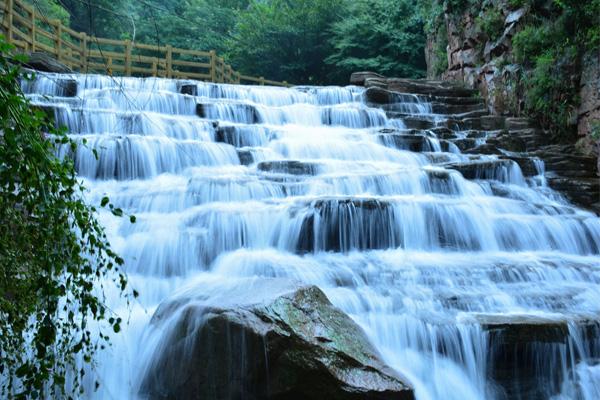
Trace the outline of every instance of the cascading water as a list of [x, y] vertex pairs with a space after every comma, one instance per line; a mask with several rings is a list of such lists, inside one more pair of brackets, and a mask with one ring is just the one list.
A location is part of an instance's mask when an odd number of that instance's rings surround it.
[[[407, 129], [402, 117], [389, 119], [384, 109], [370, 108], [363, 100], [363, 89], [355, 87], [298, 87], [292, 89], [222, 85], [159, 79], [113, 78], [100, 76], [39, 74], [34, 81], [24, 81], [23, 88], [34, 104], [53, 111], [58, 124], [65, 125], [72, 138], [88, 145], [57, 150], [62, 157], [72, 157], [89, 190], [88, 201], [98, 203], [103, 195], [139, 220], [133, 226], [107, 213], [100, 215], [115, 249], [124, 257], [131, 285], [141, 293], [138, 302], [128, 307], [116, 293], [108, 293], [109, 306], [129, 319], [124, 332], [114, 337], [112, 347], [100, 354], [94, 375], [102, 384], [96, 398], [136, 398], [146, 368], [162, 345], [160, 332], [149, 332], [148, 323], [156, 307], [194, 279], [203, 281], [217, 293], [222, 284], [234, 285], [237, 279], [285, 277], [316, 285], [363, 328], [386, 362], [409, 379], [418, 399], [500, 399], [507, 398], [600, 399], [600, 332], [596, 323], [600, 317], [600, 219], [574, 207], [546, 187], [541, 177], [525, 178], [516, 162], [492, 156], [469, 157], [450, 142], [444, 147], [434, 131]], [[439, 121], [426, 99], [413, 95], [402, 95], [392, 111]], [[565, 343], [536, 339], [536, 328], [564, 332]], [[76, 81], [77, 96], [65, 97], [64, 83]], [[461, 163], [477, 164], [470, 175], [460, 168]]]

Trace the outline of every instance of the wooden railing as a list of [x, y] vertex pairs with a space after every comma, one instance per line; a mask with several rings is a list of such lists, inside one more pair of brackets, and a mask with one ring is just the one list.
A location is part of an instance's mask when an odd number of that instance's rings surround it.
[[58, 20], [49, 20], [34, 7], [25, 3], [21, 0], [0, 0], [1, 29], [9, 43], [13, 44], [18, 50], [26, 52], [41, 51], [51, 54], [60, 62], [79, 72], [127, 76], [148, 76], [202, 80], [213, 82], [238, 84], [243, 83], [279, 86], [291, 86], [286, 82], [280, 82], [244, 75], [236, 71], [213, 51], [186, 50], [166, 45], [157, 45], [143, 44], [127, 40], [117, 40], [90, 36], [83, 32], [77, 32], [64, 25]]

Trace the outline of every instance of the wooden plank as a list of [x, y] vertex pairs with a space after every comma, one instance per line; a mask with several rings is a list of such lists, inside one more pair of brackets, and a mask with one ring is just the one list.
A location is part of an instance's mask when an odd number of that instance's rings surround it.
[[210, 50], [210, 81], [212, 82], [216, 82], [216, 54], [214, 50]]
[[123, 61], [125, 61], [125, 54], [117, 52], [109, 51], [93, 50], [89, 51], [89, 57], [96, 58], [104, 58], [111, 57], [118, 60]]
[[149, 44], [134, 43], [133, 46], [138, 49], [151, 50], [162, 52], [166, 51], [166, 46], [148, 45]]
[[9, 0], [9, 4], [12, 3], [17, 6], [20, 7], [26, 11], [30, 13], [32, 12], [33, 8], [33, 7], [27, 4], [20, 0]]
[[15, 0], [7, 0], [7, 17], [8, 15], [7, 22], [7, 40], [10, 44], [11, 43], [13, 39], [13, 13], [14, 15], [13, 2]]
[[57, 59], [60, 63], [61, 61], [61, 57], [62, 37], [62, 24], [59, 23], [57, 27], [56, 36], [56, 40], [55, 44], [57, 51]]
[[72, 50], [79, 51], [80, 47], [79, 45], [76, 45], [68, 41], [63, 41], [63, 44], [65, 48], [68, 48]]
[[159, 60], [158, 57], [145, 56], [139, 55], [133, 55], [132, 58], [132, 62], [136, 63], [158, 63]]
[[82, 33], [82, 35], [80, 45], [80, 57], [82, 62], [81, 63], [81, 71], [85, 72], [87, 69], [87, 60], [88, 56], [87, 47], [87, 35], [86, 33]]
[[31, 16], [31, 51], [34, 52], [36, 51], [36, 18], [35, 7], [32, 11]]
[[126, 42], [119, 40], [115, 40], [111, 39], [101, 38], [93, 36], [90, 36], [88, 40], [92, 42], [93, 43], [104, 44], [113, 45], [124, 46]]
[[173, 51], [172, 46], [168, 45], [166, 51], [166, 58], [165, 56], [166, 62], [166, 70], [167, 78], [171, 78], [173, 70], [172, 65], [173, 57], [172, 59], [173, 53]]
[[172, 64], [172, 65], [183, 66], [187, 66], [199, 68], [204, 68], [209, 69], [211, 65], [209, 64], [211, 63], [201, 63], [192, 61], [174, 60], [173, 59]]
[[43, 43], [39, 42], [37, 42], [36, 45], [36, 47], [40, 50], [47, 52], [51, 54], [54, 54], [55, 50], [54, 48]]
[[140, 67], [132, 66], [131, 68], [131, 72], [137, 72], [144, 73], [148, 75], [152, 75], [153, 71], [152, 67]]
[[126, 40], [125, 43], [125, 72], [126, 76], [131, 76], [131, 70], [132, 64], [131, 60], [132, 50], [132, 45], [130, 40]]
[[85, 33], [83, 32], [78, 32], [68, 27], [63, 25], [63, 26], [62, 30], [66, 33], [77, 38], [77, 39], [81, 39], [82, 37]]
[[13, 16], [13, 24], [15, 24], [15, 21], [18, 22], [26, 27], [26, 28], [31, 29], [32, 25], [30, 19], [24, 17], [17, 13], [14, 13]]
[[53, 32], [49, 32], [44, 29], [39, 29], [38, 27], [37, 34], [43, 36], [52, 41], [56, 40], [55, 39], [55, 35]]
[[211, 56], [211, 52], [200, 51], [196, 50], [188, 50], [177, 48], [172, 48], [173, 53], [176, 53], [186, 55], [192, 55], [196, 56], [209, 57]]

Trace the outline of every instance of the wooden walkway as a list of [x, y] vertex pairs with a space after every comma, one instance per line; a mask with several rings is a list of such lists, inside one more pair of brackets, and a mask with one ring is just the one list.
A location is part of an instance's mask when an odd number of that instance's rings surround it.
[[1, 29], [7, 41], [23, 52], [43, 51], [52, 55], [59, 61], [75, 71], [86, 73], [97, 73], [122, 76], [150, 76], [172, 78], [194, 79], [219, 83], [268, 85], [279, 86], [291, 86], [286, 82], [280, 82], [244, 75], [236, 71], [213, 51], [201, 51], [176, 48], [169, 45], [163, 46], [138, 43], [127, 40], [117, 40], [90, 36], [85, 33], [74, 31], [57, 20], [48, 20], [34, 7], [25, 3], [21, 0], [0, 0]]

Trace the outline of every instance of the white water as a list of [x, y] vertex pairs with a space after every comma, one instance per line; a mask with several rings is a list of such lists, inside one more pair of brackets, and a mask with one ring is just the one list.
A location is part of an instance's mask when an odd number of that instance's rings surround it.
[[[57, 119], [77, 141], [87, 138], [88, 148], [58, 150], [60, 155], [72, 157], [89, 190], [87, 201], [97, 203], [107, 193], [113, 202], [138, 218], [134, 225], [106, 213], [101, 215], [115, 249], [124, 257], [131, 285], [140, 292], [139, 300], [128, 309], [116, 293], [107, 294], [111, 308], [129, 321], [122, 334], [113, 338], [113, 346], [99, 356], [95, 377], [103, 384], [93, 397], [112, 399], [135, 398], [145, 370], [161, 340], [160, 332], [147, 326], [157, 305], [197, 279], [213, 286], [216, 293], [222, 285], [246, 278], [284, 277], [318, 285], [334, 303], [361, 325], [387, 362], [410, 380], [418, 399], [504, 399], [503, 391], [492, 379], [496, 353], [486, 323], [568, 322], [568, 340], [563, 344], [532, 344], [524, 358], [542, 367], [531, 373], [542, 398], [597, 400], [600, 390], [598, 327], [582, 328], [582, 321], [600, 320], [600, 219], [572, 206], [543, 185], [543, 179], [525, 179], [515, 162], [481, 172], [485, 180], [469, 181], [433, 161], [469, 161], [455, 146], [442, 155], [438, 139], [427, 131], [423, 152], [400, 151], [395, 141], [377, 134], [381, 128], [394, 128], [407, 135], [401, 120], [388, 120], [383, 111], [363, 105], [360, 87], [302, 87], [294, 89], [198, 84], [197, 97], [177, 93], [182, 81], [73, 75], [78, 82], [77, 98], [60, 98], [60, 81], [71, 77], [48, 74], [23, 85], [34, 104], [53, 106]], [[431, 114], [431, 106], [408, 94], [397, 108], [414, 115]], [[310, 168], [294, 172], [259, 161], [297, 160]], [[196, 115], [196, 104], [202, 104], [204, 119]], [[96, 149], [100, 158], [95, 161], [91, 149]], [[444, 117], [428, 115], [439, 122]]]

